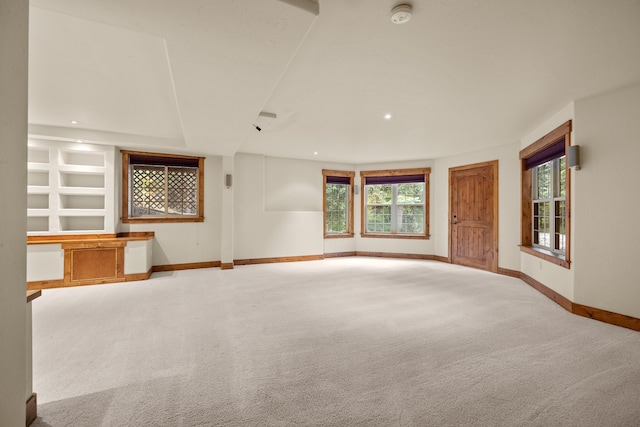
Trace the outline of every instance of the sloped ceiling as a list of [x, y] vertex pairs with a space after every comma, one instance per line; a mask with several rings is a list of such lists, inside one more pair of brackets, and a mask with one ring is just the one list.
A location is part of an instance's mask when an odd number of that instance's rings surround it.
[[29, 121], [31, 134], [126, 145], [161, 146], [208, 154], [233, 155], [253, 129], [251, 125], [271, 94], [317, 16], [317, 4], [308, 1], [246, 0], [241, 1], [225, 0], [208, 1], [196, 0], [35, 0], [31, 2], [30, 29]]
[[[83, 139], [100, 143], [220, 155], [248, 152], [275, 156], [360, 163], [440, 157], [515, 142], [544, 119], [572, 101], [640, 81], [640, 2], [633, 0], [544, 0], [536, 1], [490, 0], [413, 0], [414, 15], [406, 25], [392, 25], [388, 13], [397, 2], [386, 0], [313, 1], [309, 0], [198, 0], [31, 0], [31, 15], [29, 120], [31, 134], [72, 140]], [[259, 117], [260, 110], [275, 114], [277, 118]]]

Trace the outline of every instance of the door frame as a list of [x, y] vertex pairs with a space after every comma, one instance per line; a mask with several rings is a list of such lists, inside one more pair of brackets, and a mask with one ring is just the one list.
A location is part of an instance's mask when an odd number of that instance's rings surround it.
[[488, 161], [449, 168], [448, 179], [448, 191], [449, 195], [448, 212], [448, 261], [453, 264], [452, 237], [452, 229], [453, 225], [452, 212], [453, 197], [452, 186], [452, 176], [454, 172], [477, 168], [492, 167], [493, 171], [493, 198], [492, 202], [493, 212], [493, 231], [492, 235], [493, 247], [493, 259], [489, 271], [496, 273], [498, 272], [498, 205], [498, 160]]

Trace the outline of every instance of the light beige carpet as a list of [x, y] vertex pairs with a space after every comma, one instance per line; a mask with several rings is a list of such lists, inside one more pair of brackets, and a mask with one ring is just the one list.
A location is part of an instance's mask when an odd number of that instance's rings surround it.
[[310, 262], [245, 266], [230, 270], [209, 269], [154, 274], [150, 281], [49, 290], [34, 302], [34, 389], [38, 394], [40, 416], [34, 426], [612, 426], [640, 426], [640, 333], [569, 314], [520, 280], [436, 262], [353, 257]]

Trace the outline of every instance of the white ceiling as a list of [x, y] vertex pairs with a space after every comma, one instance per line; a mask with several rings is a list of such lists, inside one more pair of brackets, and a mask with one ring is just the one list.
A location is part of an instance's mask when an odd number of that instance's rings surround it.
[[[413, 0], [414, 14], [409, 23], [395, 26], [389, 19], [391, 8], [399, 2], [384, 0], [311, 0], [31, 0], [29, 100], [30, 134], [34, 135], [159, 150], [231, 156], [240, 151], [274, 156], [356, 163], [435, 158], [517, 141], [540, 122], [574, 100], [640, 81], [640, 0]], [[278, 115], [274, 120], [257, 116], [261, 110]], [[385, 112], [394, 116], [385, 121]]]

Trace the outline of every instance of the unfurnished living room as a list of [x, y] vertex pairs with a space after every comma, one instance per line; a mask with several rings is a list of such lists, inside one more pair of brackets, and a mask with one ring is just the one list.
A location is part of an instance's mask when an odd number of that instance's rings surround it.
[[0, 4], [0, 288], [0, 426], [434, 426], [640, 426], [640, 264], [638, 258], [640, 195], [640, 3], [636, 0], [477, 1], [304, 0], [3, 0]]

